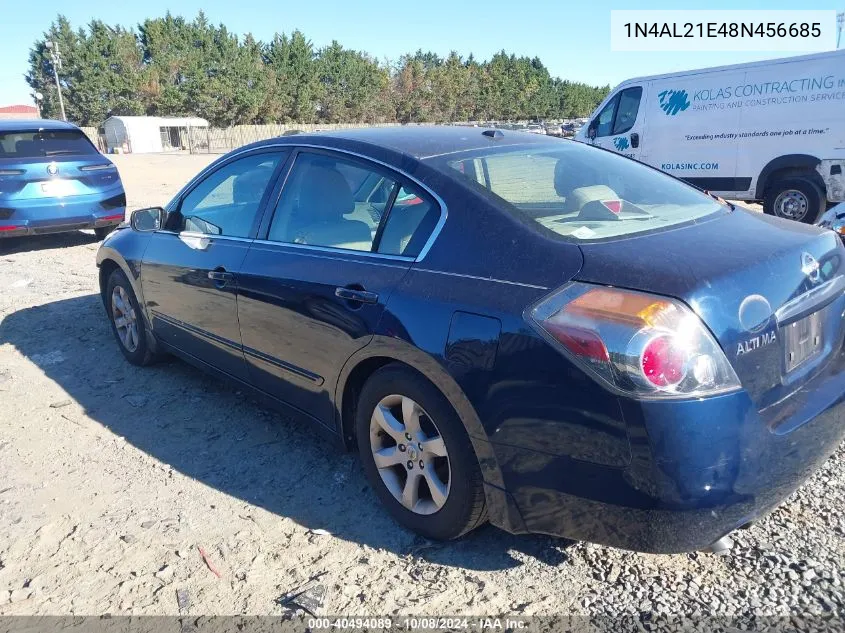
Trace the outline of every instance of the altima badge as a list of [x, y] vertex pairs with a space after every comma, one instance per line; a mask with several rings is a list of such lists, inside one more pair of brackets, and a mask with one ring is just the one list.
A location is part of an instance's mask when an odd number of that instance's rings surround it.
[[741, 356], [762, 347], [767, 346], [776, 341], [776, 331], [767, 332], [749, 339], [742, 341], [738, 344], [737, 357]]

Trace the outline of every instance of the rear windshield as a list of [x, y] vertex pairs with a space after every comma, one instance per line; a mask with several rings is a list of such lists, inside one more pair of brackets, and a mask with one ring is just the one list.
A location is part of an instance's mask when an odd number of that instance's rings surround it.
[[598, 240], [652, 231], [694, 221], [724, 209], [722, 205], [709, 196], [675, 179], [632, 160], [573, 141], [562, 142], [542, 146], [507, 148], [439, 157], [434, 160], [442, 170], [492, 194], [524, 217], [564, 238], [575, 241]]
[[0, 158], [31, 158], [62, 155], [89, 155], [98, 153], [96, 149], [82, 132], [75, 130], [44, 130], [40, 131], [30, 131], [4, 132], [0, 133]]

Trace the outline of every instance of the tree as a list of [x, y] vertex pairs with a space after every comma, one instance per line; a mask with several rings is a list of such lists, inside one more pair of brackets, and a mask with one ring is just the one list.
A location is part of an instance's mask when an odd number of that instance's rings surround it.
[[552, 78], [539, 58], [519, 57], [501, 50], [488, 61], [477, 61], [471, 53], [465, 60], [454, 50], [444, 59], [435, 52], [420, 50], [400, 57], [396, 63], [379, 62], [365, 52], [348, 49], [336, 41], [317, 51], [302, 32], [276, 34], [266, 45], [248, 34], [241, 38], [222, 25], [212, 26], [201, 11], [192, 21], [166, 12], [165, 17], [147, 19], [135, 29], [107, 25], [97, 19], [76, 32], [61, 14], [30, 50], [27, 81], [32, 89], [43, 94], [43, 116], [60, 116], [52, 63], [45, 41], [56, 41], [62, 53], [61, 83], [68, 119], [84, 125], [99, 125], [106, 117], [117, 114], [184, 115], [201, 116], [217, 126], [271, 122], [433, 122], [575, 117], [588, 115], [610, 89]]

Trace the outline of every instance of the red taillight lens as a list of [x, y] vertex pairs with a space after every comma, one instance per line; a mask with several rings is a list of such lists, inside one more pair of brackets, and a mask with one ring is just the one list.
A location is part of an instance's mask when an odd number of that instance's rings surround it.
[[549, 296], [528, 311], [527, 319], [548, 340], [584, 369], [615, 390], [638, 397], [683, 397], [709, 395], [740, 388], [739, 381], [718, 344], [696, 314], [680, 301], [645, 293], [575, 282]]
[[648, 343], [643, 350], [640, 357], [640, 367], [646, 379], [656, 386], [661, 388], [677, 384], [684, 378], [686, 371], [686, 358], [683, 350], [676, 347], [671, 337], [667, 336], [657, 336]]
[[0, 226], [0, 231], [14, 231], [23, 228], [22, 226], [16, 226], [12, 225], [12, 226], [7, 225], [5, 226]]

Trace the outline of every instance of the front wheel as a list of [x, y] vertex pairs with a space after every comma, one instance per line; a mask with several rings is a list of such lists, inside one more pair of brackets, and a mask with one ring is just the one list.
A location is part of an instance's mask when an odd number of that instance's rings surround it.
[[815, 221], [823, 211], [826, 202], [824, 193], [818, 185], [807, 177], [794, 177], [780, 180], [776, 182], [768, 189], [764, 201], [764, 209], [765, 213], [784, 218], [811, 224]]
[[398, 523], [427, 538], [439, 540], [454, 539], [472, 530], [487, 520], [483, 484], [479, 464], [464, 426], [449, 402], [435, 386], [407, 366], [393, 363], [379, 370], [371, 376], [362, 390], [357, 408], [356, 427], [358, 446], [365, 474], [380, 500]]
[[141, 311], [133, 289], [122, 270], [116, 269], [110, 275], [107, 286], [105, 300], [107, 310], [114, 335], [124, 356], [130, 363], [141, 366], [147, 365], [153, 362], [156, 356], [151, 350]]

